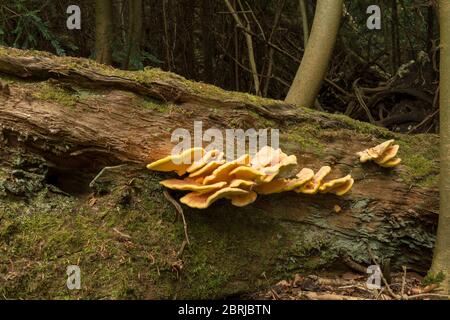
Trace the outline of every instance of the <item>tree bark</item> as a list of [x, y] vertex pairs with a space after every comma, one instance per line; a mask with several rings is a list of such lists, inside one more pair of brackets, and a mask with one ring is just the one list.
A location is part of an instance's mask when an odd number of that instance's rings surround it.
[[142, 29], [142, 13], [143, 9], [142, 4], [142, 0], [134, 0], [129, 2], [128, 6], [129, 8], [128, 31], [127, 38], [127, 52], [124, 63], [123, 65], [124, 69], [130, 69], [135, 70], [140, 68], [138, 64], [140, 57], [140, 52]]
[[214, 83], [214, 76], [213, 78], [214, 71], [214, 59], [215, 55], [214, 50], [215, 43], [214, 42], [214, 35], [211, 23], [211, 19], [214, 17], [212, 7], [213, 9], [213, 4], [208, 0], [201, 0], [201, 14], [200, 18], [201, 22], [202, 38], [203, 62], [203, 80], [208, 83]]
[[112, 0], [96, 0], [95, 5], [96, 26], [95, 55], [97, 62], [110, 65], [112, 62], [112, 47], [111, 49], [113, 32], [112, 25]]
[[[109, 297], [111, 286], [133, 286], [139, 297], [162, 297], [222, 297], [252, 290], [265, 283], [263, 272], [272, 283], [289, 273], [304, 273], [343, 263], [349, 259], [365, 266], [372, 264], [367, 252], [368, 245], [378, 257], [391, 259], [393, 269], [399, 270], [402, 265], [422, 273], [429, 269], [438, 214], [438, 195], [433, 178], [438, 174], [432, 170], [425, 174], [418, 172], [417, 159], [427, 168], [435, 168], [438, 164], [433, 152], [438, 138], [432, 135], [414, 137], [397, 134], [340, 116], [315, 112], [281, 102], [235, 93], [228, 93], [212, 86], [190, 82], [181, 77], [155, 70], [126, 72], [98, 65], [87, 60], [31, 54], [17, 50], [0, 48], [0, 76], [10, 83], [10, 95], [0, 95], [0, 198], [3, 185], [6, 195], [0, 206], [0, 217], [9, 217], [20, 203], [20, 212], [28, 212], [35, 207], [48, 211], [49, 226], [44, 233], [35, 230], [27, 231], [42, 238], [43, 251], [33, 247], [34, 241], [23, 243], [23, 233], [5, 233], [6, 227], [0, 226], [0, 243], [7, 238], [6, 256], [16, 261], [14, 273], [23, 260], [50, 270], [65, 270], [66, 261], [76, 261], [78, 249], [70, 249], [57, 253], [47, 250], [58, 250], [58, 238], [46, 238], [65, 229], [64, 215], [57, 215], [62, 205], [70, 212], [83, 209], [82, 219], [93, 219], [82, 231], [93, 230], [88, 240], [73, 239], [73, 231], [69, 232], [71, 248], [81, 242], [83, 249], [106, 239], [123, 251], [109, 254], [108, 259], [117, 260], [94, 274], [105, 276], [107, 270], [134, 278], [126, 281], [99, 282], [96, 288]], [[282, 150], [297, 155], [299, 166], [316, 170], [325, 165], [333, 166], [332, 178], [351, 173], [355, 180], [354, 189], [344, 197], [325, 195], [308, 196], [294, 193], [259, 197], [255, 203], [244, 208], [235, 208], [223, 200], [203, 211], [184, 208], [192, 244], [183, 257], [183, 268], [179, 270], [176, 239], [184, 238], [183, 227], [179, 228], [160, 210], [173, 214], [174, 210], [164, 197], [157, 182], [169, 175], [149, 173], [145, 168], [145, 164], [168, 155], [172, 147], [171, 132], [177, 128], [192, 130], [194, 121], [202, 120], [204, 128], [279, 128]], [[18, 152], [39, 157], [48, 172], [40, 183], [48, 188], [52, 185], [67, 194], [63, 204], [56, 201], [55, 195], [38, 196], [31, 193], [26, 201], [12, 184], [26, 183], [36, 172], [10, 156]], [[400, 154], [404, 164], [393, 170], [386, 170], [372, 164], [359, 164], [355, 153], [393, 137], [401, 143]], [[102, 168], [124, 164], [111, 179], [122, 184], [90, 198], [85, 197], [92, 192], [89, 184]], [[19, 279], [5, 283], [3, 293], [17, 296]], [[94, 256], [82, 266], [94, 272], [98, 263], [105, 263], [102, 256]], [[36, 277], [40, 282], [32, 288], [55, 286], [48, 277]], [[140, 259], [156, 242], [159, 249], [143, 264]], [[10, 217], [11, 224], [20, 226], [26, 223], [18, 212]], [[62, 289], [46, 290], [46, 296], [55, 297]], [[41, 266], [46, 253], [57, 257]], [[97, 297], [97, 292], [85, 290], [83, 297]], [[10, 269], [10, 260], [0, 260], [6, 270]], [[151, 268], [154, 275], [151, 282], [145, 278]], [[19, 189], [29, 194], [30, 187]], [[121, 200], [110, 203], [118, 194]], [[136, 224], [130, 222], [131, 217], [140, 221]]]
[[301, 17], [302, 25], [303, 38], [304, 48], [308, 47], [307, 46], [309, 34], [309, 28], [307, 12], [306, 5], [304, 0], [299, 0], [299, 12]]
[[443, 272], [446, 277], [442, 284], [443, 289], [448, 293], [450, 285], [450, 107], [450, 35], [448, 31], [450, 27], [450, 3], [447, 1], [439, 1], [440, 23], [440, 157], [441, 161], [440, 174], [440, 183], [439, 187], [440, 193], [440, 212], [436, 243], [431, 271], [435, 274]]
[[287, 95], [286, 102], [304, 107], [312, 107], [320, 89], [323, 80], [327, 71], [338, 32], [342, 14], [343, 4], [343, 0], [318, 0], [314, 19], [311, 31], [307, 46], [299, 68]]

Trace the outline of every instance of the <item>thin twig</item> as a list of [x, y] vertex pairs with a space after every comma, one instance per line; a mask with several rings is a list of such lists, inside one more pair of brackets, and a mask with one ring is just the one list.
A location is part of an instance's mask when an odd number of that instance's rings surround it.
[[412, 133], [415, 132], [415, 131], [437, 115], [439, 111], [439, 109], [436, 110], [430, 114], [421, 122], [415, 126], [410, 130], [409, 129], [408, 133]]
[[406, 296], [407, 301], [408, 300], [420, 298], [427, 297], [438, 297], [450, 299], [450, 295], [443, 294], [431, 293], [423, 293], [421, 294], [414, 295], [408, 296]]
[[181, 259], [179, 258], [181, 258], [187, 243], [187, 241], [185, 240], [183, 240], [181, 247], [177, 254], [177, 258]]
[[116, 228], [111, 229], [115, 232], [121, 237], [125, 239], [130, 240], [132, 237], [131, 236], [120, 231]]
[[108, 166], [103, 168], [94, 178], [89, 184], [89, 187], [92, 188], [93, 188], [95, 183], [102, 174], [106, 171], [116, 169], [127, 165], [125, 164], [121, 164], [123, 165], [112, 166]]
[[168, 190], [164, 190], [163, 193], [166, 199], [173, 204], [173, 205], [176, 209], [179, 215], [181, 215], [183, 221], [185, 237], [187, 244], [190, 245], [190, 243], [188, 235], [188, 229], [184, 214], [183, 210], [181, 206], [167, 191]]
[[353, 88], [358, 101], [366, 113], [369, 120], [371, 124], [375, 124], [376, 122], [373, 117], [371, 113], [362, 96], [362, 95], [361, 91], [357, 85], [358, 80], [359, 82], [359, 77], [353, 84]]
[[404, 299], [404, 292], [406, 281], [407, 270], [405, 266], [402, 266], [404, 274], [403, 272], [403, 276], [402, 279], [401, 294], [401, 298]]

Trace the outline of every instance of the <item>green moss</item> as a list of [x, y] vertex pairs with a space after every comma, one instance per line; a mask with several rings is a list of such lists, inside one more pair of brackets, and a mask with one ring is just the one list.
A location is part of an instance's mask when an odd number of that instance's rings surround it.
[[[321, 132], [321, 130], [319, 126], [315, 124], [309, 124], [299, 127], [295, 127], [286, 133], [282, 134], [280, 138], [281, 140], [281, 144], [284, 145], [286, 150], [299, 150], [302, 152], [314, 154], [322, 157], [325, 153], [326, 146], [319, 140]], [[290, 146], [293, 142], [295, 145], [291, 147]]]
[[[140, 71], [131, 71], [116, 69], [110, 66], [100, 64], [90, 59], [66, 57], [58, 57], [46, 52], [34, 51], [24, 51], [0, 46], [0, 55], [18, 57], [31, 54], [38, 57], [53, 58], [61, 67], [61, 73], [65, 72], [64, 67], [67, 69], [73, 69], [88, 68], [95, 72], [108, 76], [111, 76], [134, 80], [144, 85], [155, 82], [160, 82], [173, 83], [187, 92], [194, 94], [221, 100], [234, 101], [238, 101], [250, 104], [259, 105], [270, 105], [275, 107], [278, 104], [282, 104], [282, 102], [270, 99], [263, 98], [246, 93], [226, 91], [213, 85], [191, 81], [174, 73], [162, 71], [161, 69], [147, 67]], [[53, 96], [47, 95], [51, 100]], [[59, 99], [64, 99], [60, 97], [53, 97]]]
[[50, 84], [52, 83], [44, 82], [45, 83], [40, 83], [37, 87], [38, 90], [32, 95], [39, 99], [43, 100], [56, 102], [61, 105], [71, 107], [75, 106], [79, 98], [75, 95], [60, 87]]
[[339, 114], [332, 114], [318, 111], [307, 108], [300, 108], [302, 112], [309, 115], [313, 117], [319, 115], [326, 119], [330, 121], [334, 121], [340, 125], [345, 124], [347, 129], [351, 129], [363, 134], [371, 135], [377, 137], [381, 138], [390, 139], [395, 138], [396, 134], [388, 130], [388, 129], [376, 126], [369, 123], [353, 119], [345, 115]]
[[407, 183], [413, 183], [422, 186], [435, 186], [438, 180], [439, 168], [439, 147], [438, 138], [433, 135], [415, 135], [414, 138], [405, 139], [401, 139], [397, 142], [400, 146], [398, 155], [402, 160], [403, 165], [406, 167], [406, 171], [400, 175]]
[[147, 98], [140, 98], [139, 105], [139, 106], [143, 108], [152, 110], [156, 110], [157, 112], [164, 113], [168, 112], [168, 104], [156, 102], [155, 100]]
[[441, 270], [439, 273], [435, 274], [431, 273], [433, 272], [428, 272], [426, 276], [423, 278], [422, 283], [424, 285], [438, 284], [445, 280], [445, 275]]

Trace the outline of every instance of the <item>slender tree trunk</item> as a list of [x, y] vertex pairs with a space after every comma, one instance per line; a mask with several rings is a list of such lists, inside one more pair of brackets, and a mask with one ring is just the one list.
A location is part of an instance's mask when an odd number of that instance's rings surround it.
[[434, 22], [434, 16], [433, 5], [430, 4], [428, 8], [427, 9], [427, 27], [426, 46], [426, 52], [430, 55], [431, 53], [433, 37], [434, 37], [434, 30], [433, 26]]
[[96, 0], [95, 4], [96, 14], [95, 12], [96, 20], [96, 36], [95, 51], [96, 61], [100, 63], [107, 64], [112, 64], [112, 50], [111, 46], [113, 33], [112, 22], [112, 0]]
[[[263, 86], [262, 95], [263, 97], [267, 97], [269, 88], [270, 81], [272, 77], [274, 62], [274, 51], [273, 47], [268, 46], [267, 63], [267, 70], [265, 74], [264, 84]], [[268, 39], [268, 42], [272, 42], [272, 40], [276, 31], [285, 4], [284, 0], [278, 4], [278, 9], [275, 15], [274, 21], [270, 35]]]
[[444, 291], [449, 292], [450, 264], [450, 32], [450, 2], [447, 0], [439, 0], [440, 22], [440, 155], [441, 159], [440, 166], [440, 204], [438, 228], [433, 260], [431, 271], [435, 274], [442, 272], [446, 273], [446, 278], [442, 283]]
[[313, 25], [306, 49], [300, 66], [286, 98], [286, 102], [305, 107], [312, 107], [320, 89], [323, 80], [327, 71], [338, 32], [343, 8], [343, 0], [318, 0]]
[[202, 31], [203, 59], [203, 65], [204, 69], [203, 74], [203, 80], [208, 83], [213, 83], [214, 81], [213, 65], [214, 55], [214, 44], [211, 20], [213, 18], [212, 13], [212, 4], [210, 0], [202, 0], [201, 6], [201, 27]]
[[167, 12], [168, 0], [163, 0], [162, 3], [163, 24], [164, 30], [164, 43], [166, 59], [167, 70], [172, 70], [172, 68], [173, 64], [172, 64], [170, 40], [170, 34], [169, 30]]
[[306, 48], [308, 40], [309, 34], [308, 17], [307, 14], [306, 4], [304, 0], [299, 0], [299, 9], [302, 22], [302, 23], [303, 38], [304, 48]]
[[129, 12], [128, 31], [127, 42], [127, 52], [123, 66], [126, 69], [138, 69], [138, 65], [135, 63], [139, 60], [140, 54], [140, 50], [142, 30], [142, 13], [143, 9], [142, 4], [142, 0], [133, 0], [128, 2]]
[[196, 67], [197, 65], [195, 52], [197, 45], [195, 42], [195, 27], [196, 12], [195, 14], [196, 0], [186, 0], [180, 4], [186, 9], [182, 10], [181, 15], [179, 20], [181, 28], [178, 32], [180, 35], [180, 44], [183, 48], [183, 74], [190, 79], [198, 79], [198, 71]]
[[394, 74], [398, 68], [399, 68], [401, 59], [400, 43], [399, 34], [399, 25], [398, 12], [397, 1], [392, 1], [392, 14], [391, 18], [392, 18], [391, 24], [392, 36], [392, 52], [394, 71], [393, 69]]
[[226, 5], [233, 17], [235, 21], [237, 26], [244, 30], [245, 34], [245, 38], [247, 46], [250, 68], [252, 72], [254, 88], [256, 94], [260, 95], [260, 83], [255, 57], [252, 36], [249, 31], [249, 25], [245, 26], [241, 19], [239, 17], [234, 8], [228, 0], [224, 0]]
[[235, 90], [238, 91], [240, 90], [240, 78], [239, 65], [239, 61], [241, 61], [240, 53], [239, 40], [239, 34], [237, 26], [234, 26], [233, 32], [234, 48], [234, 58], [235, 56], [234, 62], [235, 60], [234, 67], [234, 74], [235, 86]]

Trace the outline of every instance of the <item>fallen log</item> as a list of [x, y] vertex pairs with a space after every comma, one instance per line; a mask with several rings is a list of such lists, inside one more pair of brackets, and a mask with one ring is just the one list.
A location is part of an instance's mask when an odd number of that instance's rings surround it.
[[[314, 272], [326, 268], [340, 268], [350, 261], [363, 266], [372, 264], [367, 247], [380, 259], [390, 259], [394, 271], [405, 267], [424, 274], [430, 266], [438, 213], [438, 137], [434, 135], [401, 135], [339, 115], [327, 114], [241, 93], [229, 92], [155, 69], [133, 72], [120, 71], [85, 59], [57, 57], [44, 53], [22, 51], [0, 47], [0, 81], [10, 89], [0, 95], [0, 293], [5, 297], [63, 298], [67, 296], [89, 298], [191, 298], [235, 296], [275, 282], [289, 274]], [[169, 139], [176, 128], [193, 129], [194, 121], [202, 121], [204, 128], [279, 129], [281, 149], [297, 156], [299, 168], [308, 167], [316, 170], [325, 165], [331, 165], [334, 177], [350, 174], [355, 178], [355, 186], [344, 198], [327, 195], [310, 196], [292, 193], [259, 197], [255, 203], [243, 208], [233, 207], [223, 200], [202, 211], [183, 207], [188, 227], [190, 245], [179, 249], [185, 237], [183, 223], [172, 221], [177, 211], [164, 196], [158, 181], [172, 175], [151, 173], [144, 165], [169, 154], [174, 144]], [[404, 161], [397, 169], [383, 169], [372, 163], [360, 164], [356, 153], [387, 139], [395, 139], [400, 145], [399, 155]], [[71, 291], [66, 288], [66, 266], [80, 265], [83, 290]], [[106, 166], [116, 168], [96, 176]]]

